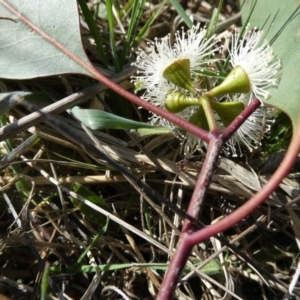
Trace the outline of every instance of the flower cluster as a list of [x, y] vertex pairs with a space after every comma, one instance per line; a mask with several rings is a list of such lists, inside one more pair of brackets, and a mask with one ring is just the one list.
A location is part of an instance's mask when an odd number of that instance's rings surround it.
[[205, 38], [206, 30], [199, 30], [199, 24], [188, 31], [186, 37], [184, 31], [176, 32], [175, 36], [176, 42], [171, 46], [171, 37], [168, 35], [160, 40], [156, 39], [155, 42], [148, 43], [148, 51], [141, 50], [137, 53], [138, 55], [136, 62], [132, 64], [138, 68], [137, 76], [133, 76], [132, 80], [136, 86], [136, 90], [145, 89], [146, 91], [142, 98], [164, 108], [165, 95], [172, 89], [180, 89], [177, 84], [172, 83], [169, 79], [165, 78], [164, 73], [167, 68], [177, 63], [182, 64], [182, 62], [189, 61], [189, 70], [191, 78], [183, 78], [183, 80], [188, 80], [187, 84], [196, 79], [202, 70], [206, 70], [216, 60], [212, 58], [219, 49], [219, 47], [216, 47], [217, 43], [214, 36], [208, 39]]
[[[204, 129], [211, 130], [216, 128], [205, 128], [209, 124], [217, 124], [219, 130], [227, 126], [226, 120], [233, 120], [255, 97], [262, 102], [270, 96], [268, 90], [270, 86], [278, 84], [279, 79], [280, 61], [275, 58], [272, 48], [263, 38], [263, 32], [256, 30], [246, 32], [241, 39], [236, 31], [232, 34], [231, 45], [228, 50], [230, 57], [230, 65], [231, 69], [224, 81], [219, 84], [217, 76], [210, 78], [210, 84], [213, 88], [207, 91], [200, 89], [201, 80], [209, 74], [214, 76], [214, 66], [217, 61], [222, 62], [221, 58], [216, 58], [215, 55], [221, 48], [215, 36], [207, 37], [207, 31], [197, 25], [186, 33], [182, 30], [175, 33], [175, 42], [172, 46], [170, 35], [149, 44], [149, 51], [139, 51], [137, 59], [134, 64], [138, 69], [137, 76], [131, 77], [137, 90], [146, 90], [142, 96], [145, 100], [179, 115], [179, 116]], [[266, 125], [269, 121], [270, 109], [263, 106], [254, 112], [227, 143], [227, 148], [234, 154], [241, 153], [240, 142], [244, 144], [250, 151], [259, 144], [259, 138], [265, 133]], [[185, 150], [203, 146], [203, 142], [189, 134], [183, 135], [181, 131], [167, 121], [157, 116], [153, 115], [150, 123], [169, 127], [176, 136], [186, 141]], [[209, 101], [214, 114], [207, 114], [203, 110], [201, 101]], [[212, 115], [215, 121], [209, 122]], [[231, 101], [230, 105], [224, 104]]]

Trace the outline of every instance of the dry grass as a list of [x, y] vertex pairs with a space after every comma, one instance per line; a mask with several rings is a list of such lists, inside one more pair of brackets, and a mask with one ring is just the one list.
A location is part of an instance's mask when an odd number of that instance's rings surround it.
[[[8, 156], [7, 143], [1, 143], [1, 179], [0, 292], [0, 299], [40, 299], [41, 282], [45, 263], [50, 265], [48, 299], [104, 299], [154, 299], [163, 277], [164, 269], [177, 243], [183, 219], [154, 198], [147, 197], [116, 170], [112, 169], [108, 164], [73, 143], [45, 124], [39, 122], [25, 131], [9, 136], [12, 149], [22, 146], [15, 155]], [[182, 281], [176, 293], [177, 299], [216, 299], [221, 296], [229, 300], [230, 294], [243, 299], [281, 299], [287, 290], [296, 266], [299, 249], [299, 176], [300, 166], [299, 162], [278, 189], [257, 211], [222, 235], [237, 248], [234, 254], [214, 238], [195, 247]], [[18, 82], [1, 81], [2, 89], [12, 90], [45, 91], [52, 100], [66, 99], [66, 108], [61, 101], [53, 108], [48, 102], [39, 105], [49, 108], [48, 113], [59, 113], [59, 119], [70, 125], [86, 139], [93, 140], [100, 149], [185, 211], [187, 207], [205, 154], [196, 152], [186, 157], [180, 153], [180, 142], [170, 135], [138, 137], [126, 132], [113, 130], [90, 132], [72, 119], [65, 111], [74, 101], [83, 102], [85, 106], [102, 108], [107, 104], [112, 111], [119, 111], [115, 104], [117, 97], [88, 78], [74, 75]], [[269, 177], [280, 162], [281, 151], [264, 158], [262, 150], [269, 146], [265, 143], [262, 148], [238, 158], [221, 157], [210, 187], [201, 221], [206, 224], [215, 222], [249, 199]], [[171, 30], [176, 12], [167, 5], [150, 30], [148, 37], [163, 36]], [[75, 189], [74, 181], [85, 187], [80, 190], [83, 197], [97, 196], [105, 202], [97, 211], [88, 209], [70, 196]], [[215, 2], [182, 1], [182, 5], [190, 8], [200, 21], [209, 20]], [[240, 25], [235, 1], [226, 1], [222, 14], [221, 26]], [[149, 114], [125, 103], [125, 111], [128, 118], [146, 121]], [[30, 121], [29, 113], [17, 108], [9, 112], [9, 121], [16, 120]], [[116, 80], [131, 89], [129, 78], [135, 72], [128, 66]], [[97, 56], [92, 46], [88, 44], [87, 33], [83, 30], [85, 45], [93, 62], [97, 64]], [[194, 269], [205, 260], [213, 261], [204, 272]], [[75, 92], [91, 85], [83, 100]], [[98, 24], [106, 32], [106, 25], [103, 21]], [[109, 77], [116, 76], [111, 72], [105, 71]], [[248, 257], [248, 263], [242, 259], [241, 255]], [[95, 271], [97, 265], [103, 265], [102, 269]], [[111, 220], [106, 227], [107, 217]], [[86, 255], [78, 261], [86, 250]], [[300, 290], [296, 289], [298, 298]], [[215, 255], [221, 249], [221, 254]]]

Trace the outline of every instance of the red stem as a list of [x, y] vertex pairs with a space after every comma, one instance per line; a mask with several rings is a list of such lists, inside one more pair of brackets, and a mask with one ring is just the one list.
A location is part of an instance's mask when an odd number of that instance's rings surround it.
[[[194, 218], [198, 219], [201, 213], [204, 198], [210, 183], [215, 167], [218, 157], [223, 146], [222, 135], [219, 131], [214, 131], [216, 132], [212, 132], [212, 136], [207, 153], [210, 155], [206, 155], [205, 160], [202, 166], [191, 200], [187, 213]], [[189, 221], [187, 219], [183, 227], [182, 232], [188, 232], [193, 231], [195, 225]]]
[[[197, 228], [197, 226], [188, 220], [185, 220], [176, 251], [171, 260], [168, 269], [165, 274], [164, 279], [158, 294], [157, 300], [164, 300], [171, 299], [181, 275], [181, 273], [187, 261], [191, 251], [195, 243], [190, 237]], [[200, 215], [206, 193], [210, 184], [213, 173], [218, 157], [223, 145], [222, 138], [222, 134], [218, 131], [212, 133], [212, 139], [211, 139], [206, 157], [197, 181], [189, 206], [187, 213], [198, 220], [199, 215]]]
[[[265, 201], [280, 183], [287, 174], [296, 161], [300, 147], [300, 122], [299, 122], [288, 150], [280, 166], [264, 187], [255, 195], [242, 206], [216, 224], [209, 225], [195, 232], [195, 225], [188, 220], [185, 221], [175, 254], [172, 258], [168, 269], [166, 273], [156, 300], [167, 300], [171, 299], [179, 281], [181, 273], [187, 261], [193, 246], [204, 241], [209, 238], [232, 227], [250, 214], [260, 205]], [[196, 185], [188, 211], [188, 213], [195, 218], [199, 217], [200, 209], [211, 178], [213, 167], [216, 161], [222, 144], [219, 140], [220, 138], [226, 141], [229, 137], [230, 132], [233, 133], [251, 113], [252, 108], [254, 109], [260, 105], [259, 101], [255, 100], [249, 109], [244, 110], [241, 117], [237, 117], [230, 125], [225, 136], [220, 134], [218, 138], [218, 132], [214, 133], [207, 155]]]
[[246, 120], [261, 104], [261, 103], [258, 99], [254, 99], [254, 100], [250, 102], [244, 110], [233, 120], [229, 126], [224, 129], [222, 133], [223, 135], [223, 142], [226, 142], [235, 132]]
[[[300, 121], [298, 127], [294, 134], [292, 141], [281, 165], [265, 186], [253, 197], [241, 207], [217, 223], [203, 228], [196, 231], [196, 226], [188, 220], [185, 221], [179, 241], [175, 253], [172, 258], [168, 269], [166, 273], [156, 300], [166, 300], [171, 299], [178, 283], [180, 279], [181, 273], [187, 261], [193, 246], [217, 234], [230, 228], [255, 210], [258, 206], [262, 204], [280, 183], [292, 167], [298, 156], [298, 152], [300, 149]], [[203, 166], [199, 175], [197, 183], [187, 213], [197, 219], [200, 215], [205, 195], [209, 186], [213, 172], [215, 164], [217, 160], [223, 144], [242, 124], [253, 112], [260, 105], [260, 101], [256, 99], [224, 130], [223, 134], [217, 131], [212, 133], [212, 137]]]
[[[263, 188], [258, 192], [249, 200], [242, 206], [223, 219], [216, 223], [208, 226], [188, 236], [191, 242], [195, 244], [202, 242], [207, 239], [217, 234], [230, 228], [239, 222], [250, 214], [259, 206], [264, 203], [271, 194], [289, 172], [292, 167], [298, 158], [298, 154], [300, 150], [300, 122], [298, 122], [297, 127], [294, 132], [292, 140], [282, 162], [276, 171]], [[300, 121], [300, 112], [298, 118]]]

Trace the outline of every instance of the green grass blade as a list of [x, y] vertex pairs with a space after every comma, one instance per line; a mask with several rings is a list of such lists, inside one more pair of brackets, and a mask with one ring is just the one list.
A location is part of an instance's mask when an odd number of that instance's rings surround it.
[[182, 7], [177, 0], [170, 0], [170, 2], [173, 6], [177, 12], [181, 17], [186, 24], [189, 28], [192, 28], [193, 24], [191, 20]]
[[[94, 204], [108, 211], [110, 209], [109, 208], [104, 200], [89, 189], [82, 185], [76, 182], [72, 184], [71, 189], [75, 193], [80, 195]], [[106, 220], [105, 216], [96, 212], [92, 208], [73, 197], [71, 197], [71, 202], [78, 207], [83, 214], [84, 214], [87, 219], [96, 224], [100, 224], [100, 225], [104, 224]]]
[[41, 287], [41, 295], [40, 299], [42, 300], [46, 300], [47, 296], [48, 281], [49, 275], [49, 267], [50, 267], [48, 263], [46, 263], [45, 266], [42, 278]]
[[150, 213], [148, 203], [145, 201], [143, 201], [143, 204], [144, 214], [147, 226], [149, 233], [150, 236], [153, 237], [153, 233], [152, 229]]
[[126, 36], [125, 44], [122, 53], [120, 60], [120, 67], [122, 68], [124, 64], [126, 56], [128, 55], [128, 51], [129, 51], [135, 38], [135, 34], [136, 32], [142, 16], [145, 4], [145, 0], [139, 1], [141, 0], [135, 0], [133, 4], [133, 7], [131, 15], [129, 27]]
[[212, 36], [216, 33], [217, 24], [218, 24], [219, 15], [220, 15], [223, 3], [223, 0], [221, 0], [219, 3], [218, 8], [213, 10], [213, 14], [212, 15], [211, 20], [208, 25], [206, 34], [206, 38], [210, 38]]
[[114, 21], [113, 8], [113, 4], [111, 0], [106, 0], [106, 4], [108, 20], [109, 30], [109, 36], [111, 49], [114, 63], [115, 69], [115, 70], [117, 73], [121, 71], [119, 63], [119, 60], [116, 49], [116, 43], [114, 31]]
[[100, 170], [101, 168], [101, 166], [89, 163], [81, 162], [83, 161], [73, 159], [67, 156], [63, 155], [59, 153], [48, 149], [47, 151], [50, 153], [52, 153], [56, 156], [65, 160], [68, 162], [70, 162], [78, 164], [80, 166], [88, 168], [89, 167], [95, 169], [95, 168]]
[[136, 42], [140, 41], [140, 39], [146, 37], [149, 29], [152, 24], [156, 18], [157, 18], [161, 11], [163, 7], [164, 7], [168, 0], [164, 0], [153, 15], [151, 16], [142, 28], [138, 34], [135, 39]]
[[86, 22], [90, 30], [91, 34], [94, 39], [98, 49], [102, 62], [107, 69], [108, 67], [108, 60], [106, 55], [105, 54], [103, 45], [99, 30], [87, 5], [85, 0], [78, 0], [80, 6]]
[[[107, 265], [109, 264], [98, 265], [97, 267], [99, 271], [113, 271], [117, 270], [130, 268], [134, 267], [141, 268], [150, 268], [154, 270], [160, 270], [164, 271], [168, 269], [169, 264], [149, 263], [128, 263], [126, 264], [113, 264]], [[201, 271], [209, 275], [213, 275], [222, 272], [222, 266], [218, 260], [212, 260], [203, 267]], [[92, 273], [96, 272], [96, 268], [90, 265], [84, 265], [80, 266], [76, 266], [75, 268], [71, 267], [66, 269], [65, 273]], [[58, 273], [62, 272], [61, 267], [51, 266], [50, 271], [54, 273]], [[187, 272], [191, 271], [190, 267], [186, 267], [183, 271]], [[201, 263], [199, 259], [196, 264]]]
[[87, 254], [89, 250], [93, 247], [94, 247], [95, 244], [107, 231], [109, 223], [109, 218], [106, 219], [106, 223], [105, 225], [94, 238], [92, 242], [90, 244], [80, 256], [75, 264], [72, 268], [74, 267], [75, 268], [80, 264], [83, 259]]

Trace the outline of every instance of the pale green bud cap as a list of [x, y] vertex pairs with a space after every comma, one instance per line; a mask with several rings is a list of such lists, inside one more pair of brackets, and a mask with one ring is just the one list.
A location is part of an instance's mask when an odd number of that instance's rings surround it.
[[165, 106], [168, 111], [173, 113], [177, 113], [180, 112], [186, 108], [193, 105], [199, 105], [200, 103], [199, 99], [196, 97], [186, 95], [183, 93], [179, 91], [174, 90], [170, 90], [167, 94], [165, 100]]
[[203, 106], [199, 106], [199, 107], [198, 111], [197, 111], [191, 115], [188, 121], [193, 124], [199, 127], [200, 128], [208, 131], [209, 129], [209, 127], [205, 113], [202, 107]]
[[238, 66], [233, 69], [232, 70], [225, 79], [219, 86], [217, 86], [210, 91], [204, 94], [207, 96], [211, 98], [222, 95], [236, 93], [246, 93], [250, 92], [251, 88], [251, 83], [247, 74], [243, 68], [239, 66]]
[[194, 88], [194, 85], [191, 79], [190, 66], [190, 60], [188, 59], [178, 59], [166, 68], [163, 73], [163, 77], [175, 85], [189, 91], [193, 94], [197, 93], [196, 92]]
[[223, 103], [212, 101], [211, 106], [212, 104], [212, 109], [216, 111], [225, 127], [227, 127], [244, 109], [244, 105], [241, 101], [221, 102]]

